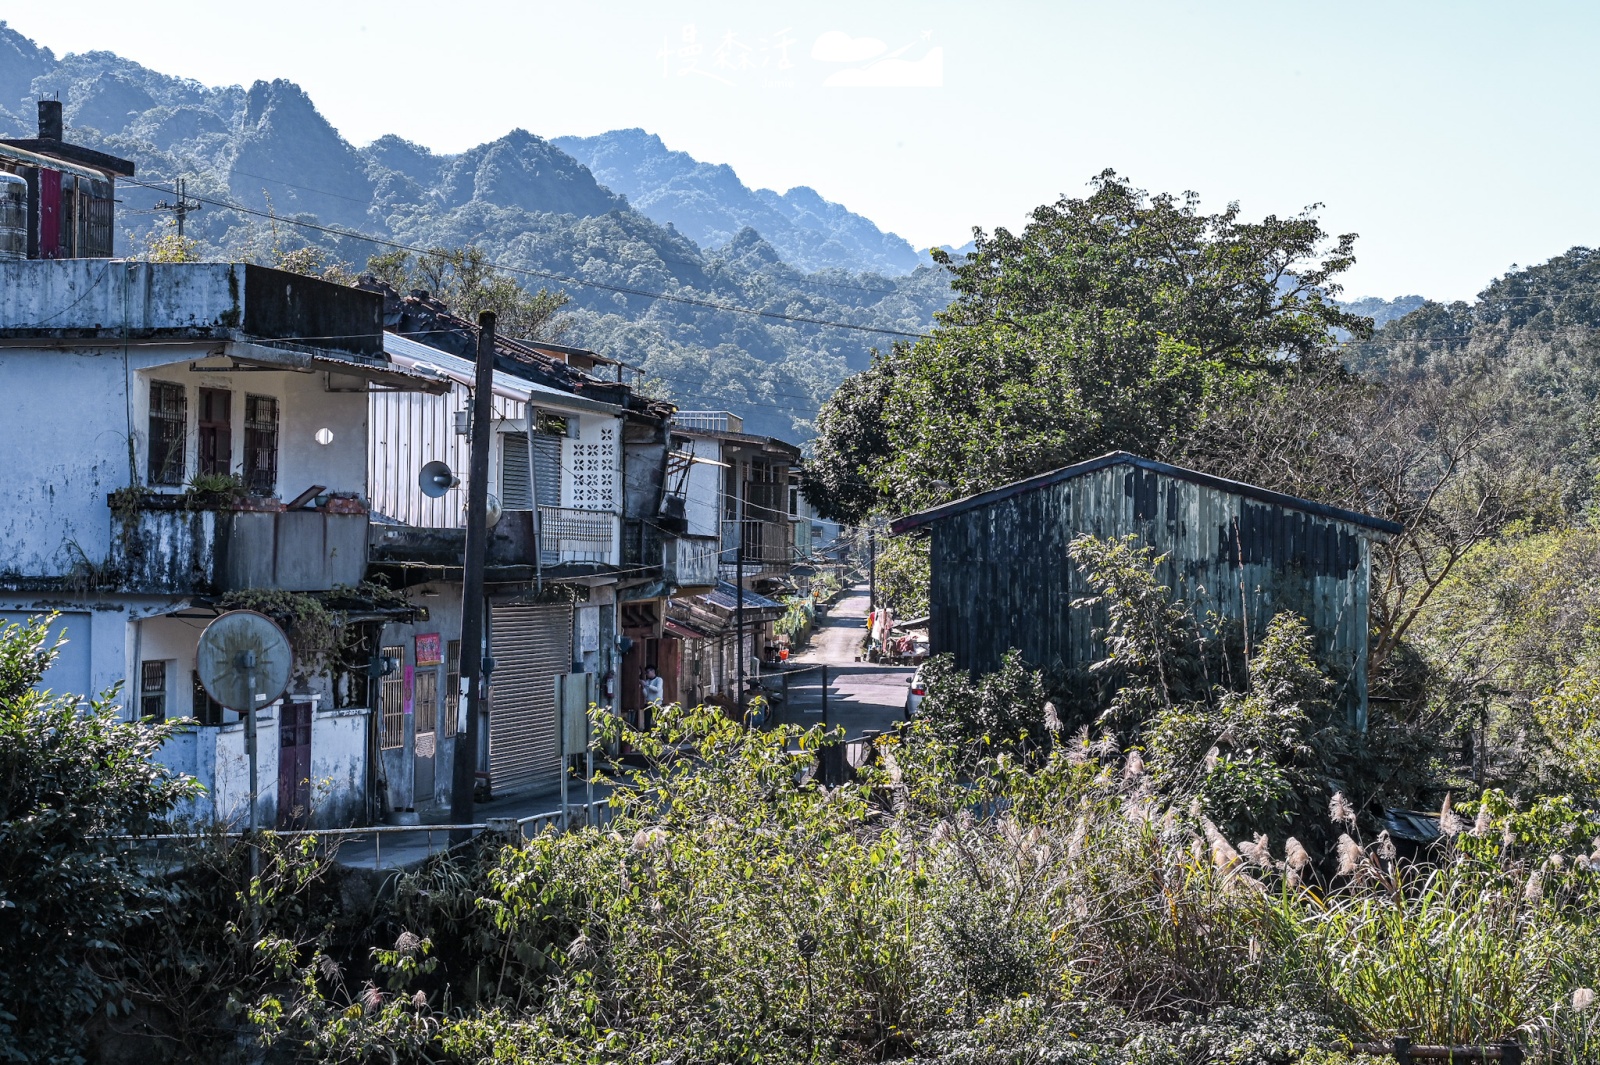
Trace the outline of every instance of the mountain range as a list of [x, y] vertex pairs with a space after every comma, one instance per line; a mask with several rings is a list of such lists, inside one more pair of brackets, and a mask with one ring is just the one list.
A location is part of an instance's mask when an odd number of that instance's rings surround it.
[[357, 147], [342, 137], [299, 86], [283, 80], [217, 88], [170, 76], [102, 50], [58, 57], [0, 22], [0, 135], [32, 135], [36, 99], [61, 98], [69, 140], [132, 159], [139, 175], [120, 184], [118, 253], [137, 253], [171, 221], [156, 203], [171, 199], [176, 178], [205, 205], [185, 225], [201, 254], [268, 259], [292, 247], [314, 246], [326, 260], [359, 270], [386, 246], [305, 225], [334, 227], [420, 248], [476, 246], [530, 288], [560, 288], [569, 295], [567, 341], [603, 350], [637, 367], [654, 386], [685, 407], [739, 410], [753, 431], [804, 440], [816, 409], [844, 376], [868, 365], [873, 348], [925, 330], [950, 297], [946, 273], [900, 238], [806, 187], [781, 193], [745, 187], [731, 168], [695, 160], [640, 129], [552, 141], [520, 129], [458, 154], [440, 154], [394, 135]]

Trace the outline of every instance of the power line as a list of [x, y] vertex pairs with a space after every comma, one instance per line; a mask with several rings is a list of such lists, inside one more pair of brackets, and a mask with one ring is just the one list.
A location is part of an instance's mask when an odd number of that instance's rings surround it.
[[[922, 339], [926, 334], [841, 322], [739, 306], [711, 300], [590, 281], [551, 272], [487, 262], [488, 266], [505, 272], [535, 277], [565, 285], [584, 287], [649, 299], [673, 302], [722, 312], [781, 321], [912, 339]], [[279, 216], [273, 213], [210, 197], [198, 196], [198, 201], [221, 208], [347, 239], [353, 239], [418, 255], [428, 255], [427, 249], [353, 230]], [[162, 187], [124, 178], [124, 183], [160, 191]]]

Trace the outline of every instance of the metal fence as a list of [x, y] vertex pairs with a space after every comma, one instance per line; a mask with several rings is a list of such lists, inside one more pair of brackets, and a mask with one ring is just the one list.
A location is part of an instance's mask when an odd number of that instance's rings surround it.
[[595, 800], [519, 818], [491, 818], [472, 824], [381, 825], [364, 827], [247, 832], [236, 830], [205, 830], [110, 837], [135, 847], [148, 847], [159, 861], [163, 843], [192, 843], [206, 839], [245, 840], [252, 838], [291, 839], [314, 838], [326, 848], [336, 848], [338, 863], [357, 867], [384, 868], [383, 851], [386, 841], [397, 865], [411, 864], [454, 846], [454, 837], [462, 833], [475, 836], [488, 832], [527, 840], [546, 830], [561, 832], [577, 827], [599, 827], [611, 822], [613, 810], [605, 800]]
[[606, 564], [614, 561], [616, 517], [610, 513], [540, 505], [538, 509], [541, 561], [544, 565], [558, 565], [563, 563], [586, 562]]

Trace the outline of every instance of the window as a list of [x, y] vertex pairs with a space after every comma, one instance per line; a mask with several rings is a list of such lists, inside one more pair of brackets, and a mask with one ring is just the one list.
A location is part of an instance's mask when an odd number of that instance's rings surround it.
[[403, 663], [404, 645], [383, 646], [381, 653], [384, 658], [394, 660], [395, 670], [381, 679], [380, 697], [381, 701], [381, 748], [386, 749], [401, 748], [404, 744], [404, 706], [405, 692]]
[[245, 415], [244, 465], [243, 474], [246, 488], [254, 494], [268, 496], [276, 492], [279, 412], [277, 398], [247, 394]]
[[799, 489], [796, 487], [791, 487], [789, 491], [789, 515], [793, 517], [799, 515]]
[[224, 707], [210, 696], [201, 681], [198, 671], [192, 671], [192, 715], [200, 724], [214, 726], [223, 724]]
[[500, 433], [501, 448], [499, 500], [505, 510], [528, 510], [533, 508], [532, 486], [530, 482], [530, 460], [528, 434], [521, 432]]
[[163, 661], [146, 661], [141, 664], [139, 711], [141, 718], [154, 722], [164, 721], [166, 717], [167, 675], [167, 663]]
[[461, 640], [452, 640], [447, 643], [446, 666], [446, 690], [444, 716], [442, 734], [447, 737], [456, 736], [459, 701], [459, 684], [461, 649]]
[[197, 472], [203, 475], [228, 475], [232, 469], [231, 390], [200, 387], [198, 391], [198, 439]]
[[149, 440], [147, 480], [150, 484], [180, 486], [185, 482], [186, 390], [182, 385], [154, 380], [150, 385]]

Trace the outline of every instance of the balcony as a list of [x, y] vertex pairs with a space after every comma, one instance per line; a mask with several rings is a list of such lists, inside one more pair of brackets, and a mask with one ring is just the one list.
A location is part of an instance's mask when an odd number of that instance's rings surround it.
[[716, 585], [719, 575], [720, 544], [717, 539], [709, 537], [674, 537], [665, 537], [662, 543], [663, 580], [678, 586], [681, 594], [692, 589], [708, 589]]
[[673, 425], [684, 430], [714, 433], [743, 433], [742, 418], [727, 411], [678, 411], [673, 416]]
[[747, 519], [739, 521], [724, 521], [721, 542], [720, 573], [724, 579], [730, 579], [737, 570], [736, 558], [742, 553], [746, 577], [786, 570], [793, 562], [792, 534], [789, 523]]
[[539, 506], [539, 544], [541, 565], [551, 567], [573, 564], [618, 565], [619, 519], [611, 513], [549, 506]]
[[120, 515], [112, 515], [112, 560], [123, 591], [156, 594], [219, 594], [248, 589], [276, 589], [301, 592], [329, 591], [336, 585], [356, 585], [365, 577], [368, 515], [314, 510], [236, 510], [185, 503], [178, 497], [154, 497]]

